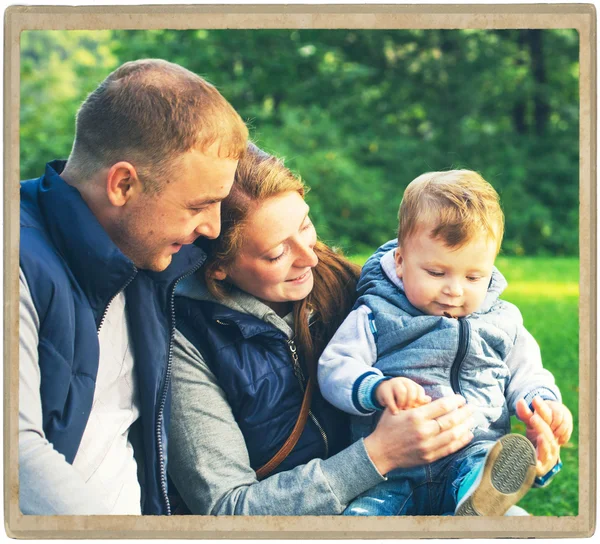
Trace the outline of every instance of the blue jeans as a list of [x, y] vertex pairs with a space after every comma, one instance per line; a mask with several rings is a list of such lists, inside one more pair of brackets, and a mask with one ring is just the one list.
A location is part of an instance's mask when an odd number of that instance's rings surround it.
[[387, 481], [381, 483], [356, 498], [344, 511], [342, 515], [365, 516], [428, 515], [453, 515], [457, 501], [457, 491], [464, 477], [470, 472], [479, 468], [484, 461], [488, 451], [494, 445], [495, 441], [482, 441], [468, 446], [451, 455], [429, 464], [407, 469], [397, 469], [389, 473]]

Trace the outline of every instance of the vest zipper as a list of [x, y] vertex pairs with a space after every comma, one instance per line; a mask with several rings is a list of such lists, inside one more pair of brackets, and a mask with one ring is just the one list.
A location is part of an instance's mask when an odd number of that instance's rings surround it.
[[452, 388], [455, 394], [460, 394], [464, 396], [460, 387], [459, 378], [460, 368], [466, 356], [470, 340], [470, 328], [467, 318], [462, 317], [458, 318], [459, 330], [459, 338], [457, 352], [451, 367], [450, 378]]
[[134, 267], [134, 273], [130, 276], [126, 282], [110, 299], [108, 303], [105, 308], [100, 321], [97, 327], [97, 333], [99, 333], [101, 329], [108, 311], [110, 305], [117, 296], [126, 289], [126, 288], [131, 282], [137, 274], [137, 268]]
[[170, 300], [171, 318], [171, 326], [168, 357], [166, 373], [159, 408], [156, 426], [156, 434], [159, 456], [158, 456], [160, 476], [160, 483], [164, 502], [167, 511], [167, 515], [171, 515], [170, 503], [168, 498], [166, 466], [163, 451], [162, 432], [162, 427], [163, 413], [166, 402], [167, 393], [170, 382], [173, 346], [176, 319], [175, 321], [174, 299], [176, 286], [181, 280], [193, 274], [202, 266], [203, 262], [201, 262], [182, 276], [175, 280], [172, 287]]
[[[305, 390], [305, 379], [299, 360], [297, 353], [297, 349], [293, 340], [287, 340], [292, 357], [293, 371], [300, 385], [303, 394]], [[328, 459], [328, 439], [326, 433], [313, 412], [309, 408], [309, 416], [317, 428], [323, 440], [325, 448], [325, 454], [324, 458]]]

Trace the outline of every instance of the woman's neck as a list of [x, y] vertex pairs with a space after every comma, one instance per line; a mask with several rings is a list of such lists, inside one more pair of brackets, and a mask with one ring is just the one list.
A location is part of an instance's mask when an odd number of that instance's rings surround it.
[[263, 301], [266, 305], [272, 309], [279, 317], [285, 317], [292, 309], [292, 302], [275, 302]]

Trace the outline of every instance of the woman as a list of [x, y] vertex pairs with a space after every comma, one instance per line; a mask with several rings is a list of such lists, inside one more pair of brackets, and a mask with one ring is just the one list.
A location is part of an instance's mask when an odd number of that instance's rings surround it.
[[315, 386], [304, 430], [289, 454], [267, 475], [261, 468], [278, 452], [296, 425], [309, 381], [314, 385], [315, 368], [319, 355], [352, 306], [358, 268], [320, 242], [309, 218], [302, 182], [278, 161], [251, 144], [239, 164], [233, 190], [222, 206], [222, 230], [219, 239], [210, 244], [207, 263], [198, 273], [179, 283], [176, 300], [177, 324], [172, 375], [172, 409], [169, 455], [170, 478], [193, 514], [280, 515], [339, 515], [351, 499], [385, 479], [383, 475], [397, 467], [407, 467], [427, 463], [460, 449], [471, 440], [469, 410], [460, 396], [445, 398], [394, 416], [385, 411], [374, 431], [365, 439], [349, 445], [346, 416], [326, 403]]

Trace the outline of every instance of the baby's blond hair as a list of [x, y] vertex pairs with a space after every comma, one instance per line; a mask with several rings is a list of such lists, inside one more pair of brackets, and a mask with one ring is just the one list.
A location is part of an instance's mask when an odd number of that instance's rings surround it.
[[499, 196], [492, 186], [476, 172], [468, 170], [452, 170], [446, 171], [425, 173], [413, 180], [406, 189], [401, 203], [398, 216], [399, 220], [398, 241], [401, 248], [410, 237], [421, 228], [429, 228], [431, 238], [440, 239], [449, 247], [458, 248], [482, 234], [495, 241], [499, 252], [504, 230], [504, 216], [499, 203]]

